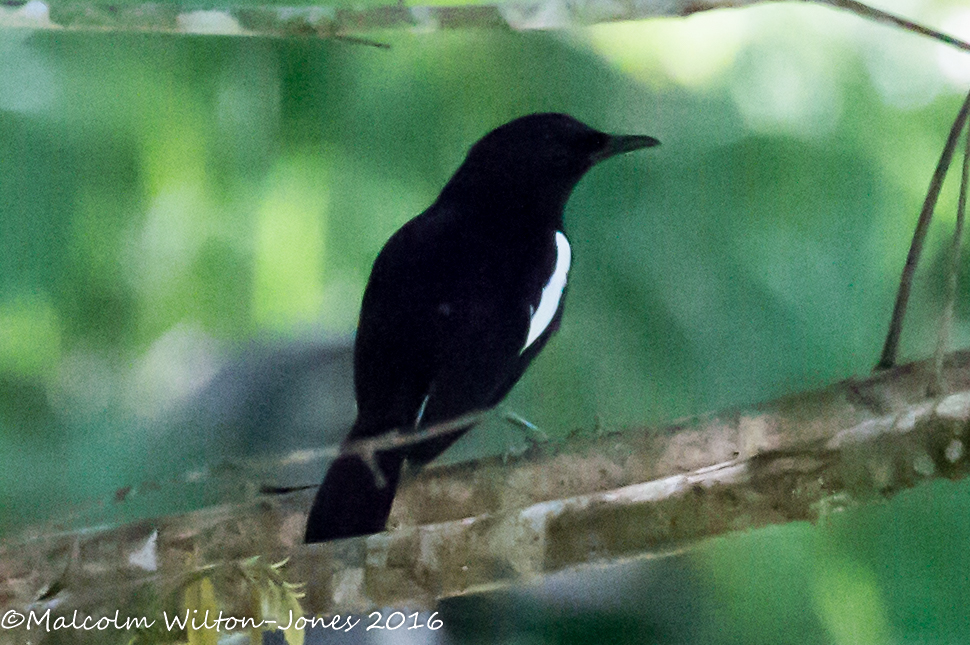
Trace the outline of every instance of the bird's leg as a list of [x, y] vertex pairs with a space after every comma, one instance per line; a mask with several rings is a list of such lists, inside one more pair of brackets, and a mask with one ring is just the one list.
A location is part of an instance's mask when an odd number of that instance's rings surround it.
[[527, 441], [532, 444], [549, 441], [549, 436], [534, 424], [529, 421], [508, 408], [504, 408], [502, 412], [503, 419], [512, 425], [524, 431]]

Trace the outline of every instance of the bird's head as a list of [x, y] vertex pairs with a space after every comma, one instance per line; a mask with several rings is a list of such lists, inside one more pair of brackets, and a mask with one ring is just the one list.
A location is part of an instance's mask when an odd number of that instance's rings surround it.
[[473, 145], [465, 160], [442, 194], [459, 197], [466, 194], [476, 200], [516, 202], [528, 207], [547, 207], [561, 212], [572, 190], [585, 173], [596, 163], [622, 153], [658, 145], [659, 141], [653, 137], [637, 135], [616, 135], [600, 132], [565, 114], [541, 113], [518, 118], [490, 132]]

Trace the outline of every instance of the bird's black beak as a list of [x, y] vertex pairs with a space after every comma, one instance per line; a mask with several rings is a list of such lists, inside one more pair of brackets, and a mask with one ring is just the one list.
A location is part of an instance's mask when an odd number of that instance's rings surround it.
[[653, 137], [641, 135], [607, 135], [607, 139], [605, 145], [590, 156], [591, 160], [594, 164], [614, 156], [641, 149], [660, 145], [661, 142]]

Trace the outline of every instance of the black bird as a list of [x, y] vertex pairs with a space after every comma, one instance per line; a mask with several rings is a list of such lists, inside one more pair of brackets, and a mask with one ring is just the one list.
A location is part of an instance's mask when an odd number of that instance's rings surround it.
[[[344, 445], [399, 429], [419, 429], [494, 406], [508, 393], [559, 326], [572, 251], [563, 232], [564, 207], [575, 185], [594, 164], [618, 154], [660, 144], [649, 136], [604, 134], [564, 114], [544, 113], [522, 117], [493, 130], [472, 147], [465, 160], [431, 207], [404, 225], [388, 241], [376, 259], [363, 298], [355, 345], [354, 362], [358, 417]], [[378, 452], [370, 468], [358, 455], [347, 451], [333, 462], [318, 492], [308, 519], [305, 541], [311, 543], [384, 531], [404, 460], [418, 467], [440, 455], [464, 430], [402, 448]], [[382, 483], [371, 467], [381, 468]]]

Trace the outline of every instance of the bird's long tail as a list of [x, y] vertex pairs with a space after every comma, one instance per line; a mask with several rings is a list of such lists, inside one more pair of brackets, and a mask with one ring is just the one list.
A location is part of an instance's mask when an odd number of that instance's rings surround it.
[[371, 469], [358, 455], [341, 455], [331, 465], [318, 491], [308, 518], [305, 536], [305, 543], [314, 543], [377, 533], [384, 530], [389, 516], [400, 474], [403, 458], [399, 453], [378, 453], [375, 460], [383, 474], [384, 482], [379, 482]]

